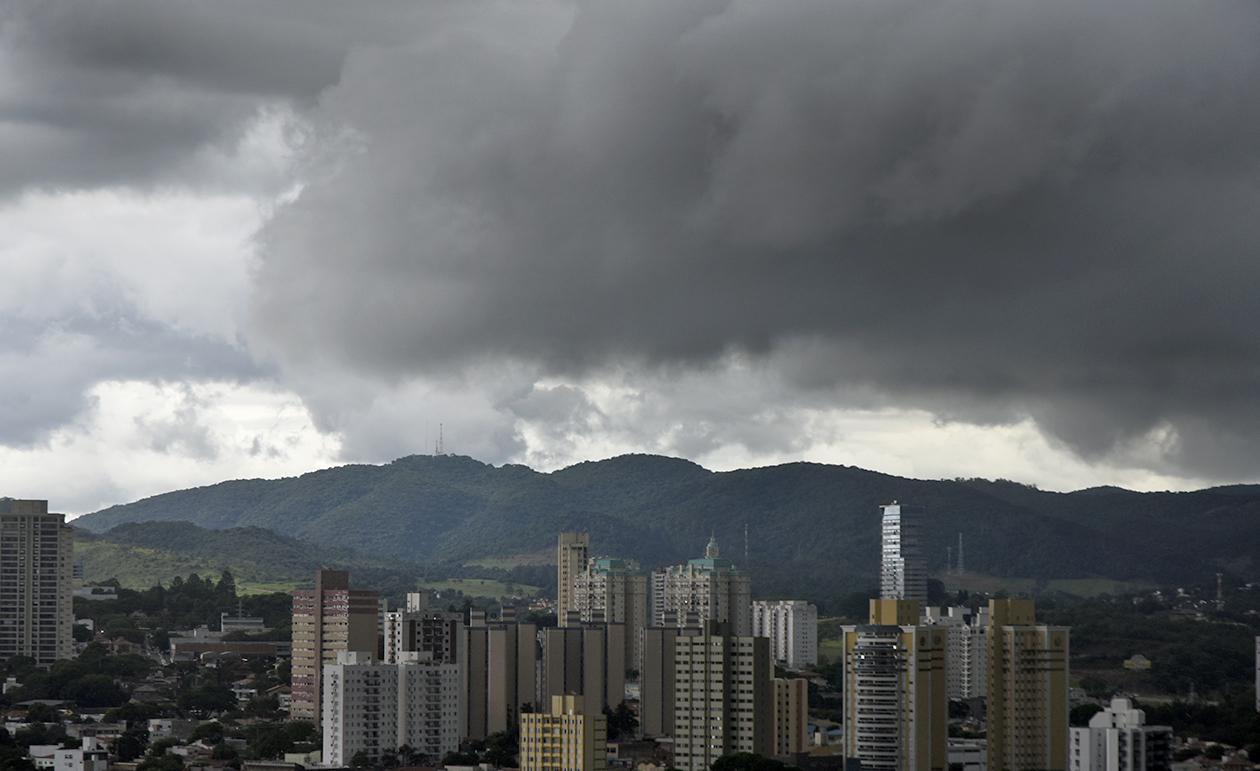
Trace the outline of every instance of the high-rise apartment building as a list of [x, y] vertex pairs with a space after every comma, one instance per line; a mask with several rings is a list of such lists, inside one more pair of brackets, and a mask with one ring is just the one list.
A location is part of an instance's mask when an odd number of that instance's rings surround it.
[[605, 771], [607, 760], [607, 734], [606, 719], [602, 711], [586, 712], [582, 706], [582, 696], [569, 694], [551, 697], [549, 711], [522, 714], [520, 720], [519, 745], [519, 761], [521, 771]]
[[1036, 624], [1034, 602], [1027, 599], [994, 599], [989, 602], [987, 717], [987, 771], [1063, 771], [1067, 768], [1068, 720], [1069, 630], [1065, 627]]
[[878, 599], [871, 601], [869, 624], [843, 627], [844, 757], [860, 760], [863, 771], [944, 771], [948, 769], [947, 734], [948, 702], [945, 679], [945, 630], [919, 624], [919, 605], [915, 601]]
[[[642, 669], [642, 634], [647, 622], [647, 577], [635, 563], [621, 559], [602, 557], [589, 560], [584, 570], [574, 579], [573, 602], [578, 618], [583, 623], [617, 623], [625, 626], [625, 660], [629, 669]], [[574, 622], [570, 619], [566, 619], [566, 625]]]
[[808, 725], [808, 680], [804, 678], [774, 678], [773, 683], [774, 698], [773, 725], [774, 756], [785, 757], [808, 751], [809, 746]]
[[752, 634], [750, 579], [738, 570], [730, 560], [720, 556], [716, 538], [711, 538], [706, 547], [704, 557], [690, 560], [687, 564], [670, 567], [652, 574], [652, 602], [653, 626], [681, 626], [696, 627], [708, 621], [729, 623], [734, 634], [743, 636]]
[[680, 635], [701, 635], [701, 629], [687, 629], [676, 627], [653, 627], [643, 630], [643, 664], [640, 674], [640, 703], [639, 708], [640, 730], [644, 737], [667, 737], [674, 735], [675, 679], [675, 639]]
[[336, 570], [319, 570], [313, 589], [301, 589], [293, 591], [292, 642], [292, 704], [290, 714], [293, 719], [310, 721], [319, 726], [321, 718], [322, 666], [336, 663], [340, 652], [362, 652], [375, 655], [377, 649], [379, 603], [377, 592], [350, 589], [348, 572]]
[[557, 550], [557, 601], [556, 606], [557, 622], [558, 626], [566, 626], [569, 622], [570, 613], [578, 611], [574, 598], [574, 584], [577, 578], [583, 571], [587, 563], [590, 544], [589, 532], [561, 532], [558, 537]]
[[881, 539], [881, 598], [911, 600], [926, 604], [927, 596], [926, 584], [927, 572], [921, 539], [921, 517], [918, 508], [894, 503], [882, 506]]
[[5, 567], [0, 572], [0, 661], [19, 655], [33, 658], [37, 665], [44, 666], [73, 655], [72, 631], [73, 619], [73, 535], [62, 514], [49, 513], [47, 500], [22, 500], [0, 497], [0, 562]]
[[483, 617], [473, 615], [461, 630], [457, 656], [461, 669], [461, 689], [464, 695], [461, 707], [461, 734], [463, 738], [482, 739], [491, 734], [506, 731], [518, 724], [523, 705], [538, 705], [538, 659], [537, 625], [505, 620], [487, 623]]
[[764, 600], [752, 602], [752, 635], [769, 638], [772, 655], [776, 662], [790, 669], [798, 669], [817, 664], [817, 607], [808, 602], [796, 600]]
[[988, 647], [988, 607], [973, 611], [965, 606], [944, 608], [927, 608], [922, 623], [945, 628], [947, 636], [946, 661], [946, 675], [949, 699], [963, 700], [986, 697], [987, 691]]
[[1091, 717], [1088, 727], [1070, 729], [1069, 759], [1071, 771], [1168, 771], [1172, 763], [1172, 746], [1173, 732], [1171, 727], [1146, 725], [1144, 711], [1134, 708], [1130, 700], [1125, 698], [1114, 698], [1109, 707]]
[[397, 663], [382, 663], [369, 653], [341, 651], [337, 655], [337, 661], [323, 668], [323, 759], [328, 765], [348, 767], [356, 754], [362, 752], [374, 761], [404, 745], [436, 762], [459, 747], [460, 681], [458, 664], [433, 661], [426, 653], [404, 652]]
[[718, 758], [734, 753], [774, 754], [773, 672], [766, 638], [731, 634], [729, 623], [709, 622], [701, 634], [681, 634], [675, 637], [675, 695], [674, 766], [683, 771], [707, 771]]
[[541, 703], [547, 704], [552, 697], [568, 694], [581, 694], [583, 714], [595, 714], [606, 708], [610, 710], [616, 708], [625, 698], [625, 627], [621, 624], [587, 624], [581, 626], [557, 627], [543, 630]]
[[463, 624], [463, 613], [432, 609], [427, 606], [427, 595], [422, 593], [407, 593], [406, 609], [386, 612], [384, 619], [384, 661], [389, 664], [398, 661], [401, 654], [409, 652], [424, 652], [430, 654], [434, 661], [457, 663], [458, 636]]

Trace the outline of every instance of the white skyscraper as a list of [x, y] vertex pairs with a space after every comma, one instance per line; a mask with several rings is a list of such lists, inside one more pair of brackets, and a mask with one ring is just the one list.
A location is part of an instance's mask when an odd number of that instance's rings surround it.
[[808, 602], [796, 600], [764, 600], [752, 602], [752, 635], [769, 638], [772, 657], [780, 664], [794, 669], [817, 664], [817, 607]]
[[1114, 698], [1109, 708], [1093, 715], [1087, 728], [1071, 728], [1069, 756], [1072, 771], [1161, 771], [1170, 767], [1173, 735], [1171, 727], [1146, 725], [1144, 711], [1133, 708], [1129, 698]]
[[946, 660], [946, 675], [949, 698], [959, 700], [986, 697], [987, 684], [988, 650], [987, 646], [988, 618], [988, 608], [982, 608], [974, 612], [965, 607], [927, 608], [923, 618], [923, 624], [943, 626], [947, 633]]
[[735, 635], [749, 635], [751, 631], [751, 580], [739, 571], [730, 560], [720, 556], [716, 538], [711, 538], [706, 548], [704, 557], [690, 560], [686, 565], [672, 566], [652, 574], [653, 626], [698, 626], [706, 621], [729, 622]]
[[375, 763], [384, 754], [405, 745], [437, 762], [446, 754], [458, 750], [460, 735], [460, 673], [458, 664], [433, 661], [420, 652], [402, 653], [397, 664], [378, 663], [370, 653], [343, 651], [337, 654], [337, 663], [324, 665], [323, 674], [323, 759], [326, 764], [346, 767], [360, 751]]
[[883, 599], [914, 600], [924, 604], [927, 600], [926, 581], [926, 565], [923, 556], [919, 516], [914, 508], [894, 503], [882, 506], [881, 595]]

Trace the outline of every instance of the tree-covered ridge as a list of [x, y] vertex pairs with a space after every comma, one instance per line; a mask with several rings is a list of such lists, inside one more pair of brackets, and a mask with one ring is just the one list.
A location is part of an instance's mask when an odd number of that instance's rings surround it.
[[[244, 480], [165, 494], [83, 516], [75, 524], [100, 532], [121, 523], [177, 519], [213, 529], [261, 527], [327, 547], [349, 548], [386, 558], [448, 564], [534, 553], [551, 549], [557, 530], [588, 529], [598, 551], [634, 558], [651, 567], [698, 555], [710, 533], [716, 533], [724, 551], [753, 574], [758, 593], [822, 597], [866, 589], [877, 571], [879, 504], [899, 500], [924, 508], [928, 565], [937, 572], [945, 569], [946, 549], [963, 533], [969, 571], [1040, 579], [1101, 577], [1179, 582], [1221, 570], [1243, 577], [1260, 576], [1260, 488], [1243, 486], [1182, 493], [1138, 493], [1108, 487], [1061, 494], [1001, 481], [907, 479], [851, 467], [806, 463], [715, 473], [683, 460], [632, 454], [543, 474], [521, 466], [493, 467], [465, 457], [415, 455], [380, 466], [350, 465], [279, 480]], [[747, 527], [749, 554], [743, 555]]]

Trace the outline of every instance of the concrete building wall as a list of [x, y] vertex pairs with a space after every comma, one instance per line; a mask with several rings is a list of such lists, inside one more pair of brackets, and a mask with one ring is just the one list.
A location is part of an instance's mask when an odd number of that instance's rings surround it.
[[989, 602], [989, 659], [987, 699], [988, 771], [1064, 771], [1068, 765], [1068, 722], [1069, 632], [1067, 628], [1035, 624], [1035, 603], [1025, 599], [996, 599]]
[[782, 757], [807, 751], [809, 747], [808, 730], [808, 681], [804, 678], [774, 678], [774, 755]]
[[772, 675], [767, 638], [731, 635], [729, 625], [711, 622], [702, 634], [690, 635], [681, 634], [675, 637], [675, 700], [674, 765], [683, 771], [707, 771], [718, 758], [730, 753], [752, 753], [767, 756], [774, 752], [774, 716]]
[[772, 655], [775, 661], [791, 669], [798, 669], [817, 664], [817, 607], [810, 603], [797, 600], [764, 600], [753, 602], [751, 608], [751, 634], [769, 638]]
[[73, 538], [71, 528], [65, 524], [63, 514], [49, 513], [47, 501], [0, 498], [0, 561], [10, 569], [0, 572], [0, 595], [6, 599], [0, 606], [0, 660], [19, 655], [32, 657], [40, 667], [73, 656], [72, 628], [73, 622]]
[[581, 532], [563, 532], [558, 535], [557, 546], [557, 601], [556, 608], [558, 625], [567, 626], [569, 613], [578, 611], [574, 598], [574, 583], [587, 564], [589, 555], [590, 539], [589, 533]]

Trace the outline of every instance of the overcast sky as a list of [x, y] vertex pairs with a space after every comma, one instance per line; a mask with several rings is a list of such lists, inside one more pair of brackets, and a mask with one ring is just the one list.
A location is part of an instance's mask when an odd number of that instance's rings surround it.
[[920, 477], [1001, 476], [1060, 490], [1103, 484], [1162, 490], [1260, 478], [1260, 4], [1169, 0], [778, 0], [355, 3], [151, 0], [14, 0], [0, 10], [0, 495], [43, 498], [73, 514], [185, 486], [431, 452], [441, 422], [448, 450], [494, 463], [519, 462], [545, 469], [637, 450], [683, 456], [717, 469], [809, 459]]

